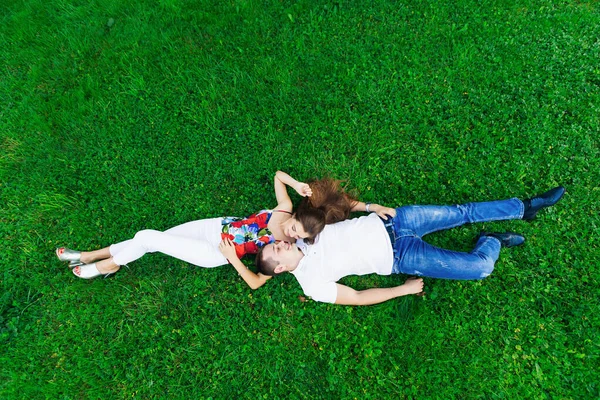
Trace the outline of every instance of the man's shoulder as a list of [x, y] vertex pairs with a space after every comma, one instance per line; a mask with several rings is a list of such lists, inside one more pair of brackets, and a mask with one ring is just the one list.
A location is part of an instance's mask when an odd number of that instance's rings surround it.
[[316, 264], [307, 263], [308, 259], [304, 258], [299, 266], [292, 273], [302, 288], [303, 292], [314, 300], [322, 302], [334, 303], [337, 295], [336, 284], [322, 274], [319, 268], [311, 268], [311, 266], [315, 266]]
[[299, 283], [304, 287], [302, 288], [317, 284], [320, 282], [325, 282], [326, 280], [324, 277], [320, 261], [308, 254], [302, 258], [298, 266], [292, 273], [296, 278]]

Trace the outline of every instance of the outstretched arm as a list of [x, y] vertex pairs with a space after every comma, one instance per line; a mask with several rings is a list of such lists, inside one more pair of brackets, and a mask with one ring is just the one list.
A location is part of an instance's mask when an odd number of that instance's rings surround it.
[[387, 220], [388, 216], [392, 217], [396, 217], [396, 209], [387, 207], [374, 203], [369, 204], [369, 208], [368, 210], [365, 202], [356, 201], [352, 207], [351, 211], [356, 212], [354, 211], [363, 212], [375, 212], [379, 216], [385, 220]]
[[423, 289], [423, 280], [420, 278], [416, 279], [410, 278], [402, 285], [389, 288], [374, 288], [361, 291], [357, 291], [347, 286], [337, 284], [337, 295], [335, 304], [346, 305], [369, 305], [381, 303], [394, 298], [410, 294], [415, 294], [420, 293]]
[[291, 212], [293, 207], [292, 202], [288, 194], [286, 185], [291, 187], [297, 191], [303, 197], [312, 195], [312, 192], [308, 184], [296, 180], [286, 173], [281, 171], [277, 171], [274, 180], [274, 186], [277, 202], [278, 202], [277, 209], [280, 209]]
[[253, 290], [257, 289], [266, 283], [271, 277], [261, 274], [256, 274], [245, 266], [238, 257], [235, 251], [235, 248], [232, 242], [228, 239], [224, 239], [219, 245], [219, 249], [222, 253], [234, 267], [242, 278], [249, 286]]

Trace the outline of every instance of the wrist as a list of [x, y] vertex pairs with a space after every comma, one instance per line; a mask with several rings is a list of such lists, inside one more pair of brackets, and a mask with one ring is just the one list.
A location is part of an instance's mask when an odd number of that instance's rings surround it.
[[373, 203], [367, 202], [365, 204], [365, 211], [367, 212], [371, 212], [371, 208], [372, 204]]
[[396, 287], [395, 289], [397, 289], [396, 292], [396, 297], [401, 297], [407, 295], [409, 292], [409, 290], [405, 282], [404, 284]]

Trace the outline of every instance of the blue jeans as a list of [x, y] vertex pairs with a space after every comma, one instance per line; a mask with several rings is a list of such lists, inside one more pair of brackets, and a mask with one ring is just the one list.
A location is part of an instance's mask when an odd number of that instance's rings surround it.
[[468, 223], [515, 219], [522, 219], [524, 208], [523, 202], [516, 198], [505, 200], [473, 203], [451, 206], [408, 206], [397, 208], [397, 214], [388, 225], [392, 224], [394, 237], [392, 245], [394, 249], [394, 263], [392, 272], [446, 279], [459, 279], [468, 280], [485, 278], [493, 271], [495, 262], [498, 258], [501, 246], [500, 241], [494, 237], [482, 236], [477, 242], [474, 249], [468, 253], [446, 250], [431, 245], [423, 241], [422, 237], [430, 233], [459, 226]]

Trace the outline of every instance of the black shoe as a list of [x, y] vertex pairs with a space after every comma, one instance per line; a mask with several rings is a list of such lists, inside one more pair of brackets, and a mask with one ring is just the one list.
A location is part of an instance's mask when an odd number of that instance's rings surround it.
[[536, 216], [537, 212], [543, 208], [551, 206], [557, 203], [561, 199], [565, 192], [565, 187], [559, 186], [548, 191], [542, 194], [529, 199], [524, 200], [523, 202], [525, 206], [524, 211], [523, 220], [533, 220]]
[[500, 233], [496, 232], [481, 232], [478, 238], [484, 236], [488, 236], [493, 237], [499, 240], [502, 247], [506, 247], [508, 248], [518, 246], [524, 244], [525, 238], [517, 233], [511, 232]]

